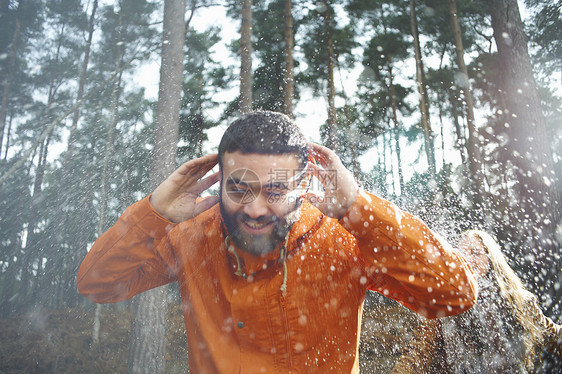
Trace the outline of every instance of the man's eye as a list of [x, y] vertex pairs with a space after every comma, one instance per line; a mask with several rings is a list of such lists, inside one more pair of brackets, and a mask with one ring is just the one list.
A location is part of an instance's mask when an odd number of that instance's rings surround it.
[[237, 188], [233, 188], [228, 191], [229, 193], [238, 194], [243, 194], [247, 192], [247, 190], [245, 189]]

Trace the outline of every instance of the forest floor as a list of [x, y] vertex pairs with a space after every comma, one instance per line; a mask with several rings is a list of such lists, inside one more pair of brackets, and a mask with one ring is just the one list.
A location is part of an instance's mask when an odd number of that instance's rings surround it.
[[[132, 316], [131, 307], [105, 306], [101, 311], [99, 344], [92, 345], [92, 326], [94, 311], [81, 308], [58, 310], [41, 309], [0, 320], [0, 374], [25, 373], [126, 373], [129, 335]], [[410, 336], [411, 330], [417, 323], [417, 316], [396, 303], [388, 302], [377, 302], [365, 309], [360, 349], [361, 373], [384, 373], [390, 370]], [[180, 305], [175, 303], [170, 305], [168, 316], [168, 328], [166, 354], [166, 374], [189, 373], [187, 362], [187, 346], [184, 323]]]

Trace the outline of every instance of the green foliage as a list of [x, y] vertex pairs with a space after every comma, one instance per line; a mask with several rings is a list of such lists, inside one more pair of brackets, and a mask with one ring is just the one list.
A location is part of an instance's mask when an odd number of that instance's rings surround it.
[[531, 13], [530, 21], [528, 22], [527, 31], [536, 50], [533, 57], [540, 62], [539, 67], [549, 75], [556, 73], [560, 76], [562, 69], [562, 8], [559, 3], [546, 0], [526, 0], [525, 2]]
[[[33, 101], [33, 86], [31, 69], [35, 64], [29, 57], [34, 51], [34, 39], [40, 36], [43, 29], [44, 15], [43, 11], [44, 5], [42, 1], [36, 0], [29, 1], [3, 1], [0, 6], [0, 79], [3, 89], [9, 89], [7, 100], [8, 106], [2, 109], [7, 111], [7, 117], [16, 117], [26, 110], [26, 106], [31, 105]], [[4, 128], [5, 123], [0, 123], [0, 128]]]
[[350, 14], [354, 18], [356, 23], [362, 23], [366, 32], [370, 29], [374, 29], [378, 33], [383, 33], [389, 31], [388, 27], [404, 35], [409, 35], [410, 31], [410, 24], [408, 3], [401, 0], [351, 0], [347, 2], [346, 8]]
[[190, 29], [186, 38], [186, 55], [184, 69], [183, 93], [180, 114], [180, 138], [182, 142], [178, 148], [178, 159], [186, 161], [201, 156], [203, 142], [207, 140], [206, 130], [217, 125], [218, 121], [207, 113], [218, 104], [212, 98], [216, 92], [227, 85], [226, 70], [213, 60], [212, 49], [220, 40], [218, 27], [213, 27], [202, 33]]
[[[361, 167], [357, 163], [357, 158], [372, 146], [372, 139], [369, 137], [363, 137], [361, 130], [361, 115], [359, 106], [348, 105], [337, 109], [337, 129], [339, 156], [346, 167], [355, 172], [361, 173], [361, 171], [355, 169]], [[321, 137], [324, 141], [326, 137], [326, 131], [327, 124], [325, 123], [320, 128]]]
[[[308, 9], [303, 15], [300, 25], [301, 33], [302, 37], [297, 40], [302, 50], [306, 68], [296, 75], [296, 82], [309, 86], [317, 92], [324, 92], [322, 84], [327, 81], [328, 73], [328, 61], [327, 36], [330, 34], [332, 38], [334, 58], [335, 64], [341, 69], [351, 68], [355, 60], [352, 50], [359, 45], [355, 39], [356, 31], [352, 23], [343, 24], [336, 13], [333, 6], [324, 7], [319, 5], [314, 9]], [[329, 25], [325, 24], [326, 11], [329, 13]]]
[[[419, 21], [418, 25], [421, 33], [431, 38], [429, 42], [426, 46], [429, 54], [434, 53], [440, 53], [444, 50], [448, 50], [449, 54], [454, 57], [454, 41], [451, 28], [448, 1], [436, 0], [423, 0], [418, 2], [418, 13]], [[456, 1], [457, 11], [457, 16], [462, 33], [462, 40], [465, 51], [470, 51], [476, 48], [480, 48], [479, 44], [483, 44], [487, 39], [488, 42], [492, 39], [488, 7], [486, 1], [482, 0], [465, 0], [461, 1]]]
[[[134, 66], [128, 62], [140, 56], [147, 58], [157, 39], [156, 29], [150, 25], [156, 4], [146, 1], [121, 1], [119, 7], [109, 4], [102, 8], [99, 28], [101, 32], [93, 49], [86, 88], [87, 100], [81, 105], [81, 121], [76, 133], [72, 157], [67, 157], [63, 151], [58, 158], [46, 152], [63, 140], [66, 133], [64, 126], [58, 125], [39, 149], [44, 149], [46, 164], [37, 167], [39, 156], [37, 152], [25, 171], [16, 173], [3, 185], [0, 202], [6, 210], [0, 221], [0, 232], [7, 234], [1, 248], [2, 280], [7, 287], [0, 287], [2, 300], [6, 302], [3, 313], [20, 309], [28, 302], [50, 305], [72, 304], [79, 300], [75, 285], [75, 275], [79, 264], [90, 243], [96, 238], [99, 219], [100, 180], [107, 138], [107, 127], [112, 121], [112, 113], [117, 113], [114, 149], [108, 185], [110, 190], [109, 215], [105, 225], [109, 226], [127, 206], [146, 194], [152, 137], [151, 124], [152, 104], [145, 99], [144, 90], [125, 85], [123, 79], [112, 85], [106, 84], [110, 76], [124, 76]], [[23, 20], [14, 79], [20, 79], [20, 84], [11, 86], [10, 124], [8, 157], [0, 166], [4, 171], [17, 161], [21, 151], [30, 147], [49, 123], [75, 103], [78, 77], [84, 54], [88, 14], [79, 0], [57, 0], [45, 2], [21, 2], [29, 8], [2, 8], [2, 15], [17, 11], [16, 15], [30, 17]], [[31, 274], [29, 289], [22, 294], [23, 278]], [[112, 112], [111, 97], [120, 97], [117, 110]], [[41, 167], [45, 170], [44, 178], [39, 180]], [[34, 14], [29, 10], [30, 5], [36, 5]], [[10, 300], [10, 294], [17, 294], [19, 289], [19, 296]], [[107, 88], [101, 93], [99, 87], [105, 84]], [[34, 183], [40, 187], [32, 194]], [[0, 59], [1, 64], [10, 59]], [[7, 149], [8, 140], [4, 140]]]
[[254, 108], [267, 110], [282, 111], [284, 88], [283, 78], [284, 74], [284, 25], [283, 21], [284, 17], [284, 0], [275, 0], [267, 2], [258, 2], [255, 7], [253, 13], [254, 24], [253, 29], [254, 42], [253, 47], [257, 58], [258, 64], [254, 72], [253, 92]]

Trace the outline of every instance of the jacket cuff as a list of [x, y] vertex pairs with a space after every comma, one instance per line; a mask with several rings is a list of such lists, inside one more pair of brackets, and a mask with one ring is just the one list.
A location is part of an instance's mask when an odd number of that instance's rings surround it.
[[147, 235], [156, 240], [158, 240], [165, 236], [176, 224], [164, 217], [154, 209], [150, 202], [150, 195], [149, 195], [128, 208], [123, 217], [126, 221], [132, 220], [131, 225], [136, 227], [141, 230]]
[[373, 198], [377, 197], [368, 193], [364, 190], [360, 189], [355, 200], [343, 217], [338, 222], [350, 233], [355, 236], [365, 231], [364, 220], [363, 214], [367, 213], [368, 208], [373, 202]]

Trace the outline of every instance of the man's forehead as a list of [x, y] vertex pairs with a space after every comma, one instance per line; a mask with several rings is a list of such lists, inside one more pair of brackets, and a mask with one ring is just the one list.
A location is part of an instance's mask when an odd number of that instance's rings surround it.
[[252, 168], [239, 168], [229, 172], [226, 178], [227, 183], [236, 183], [243, 182], [246, 184], [253, 184], [257, 183], [274, 185], [275, 184], [287, 184], [299, 179], [304, 172], [296, 169], [280, 168], [273, 167], [265, 169], [265, 173], [256, 173]]
[[273, 172], [278, 173], [283, 173], [284, 170], [291, 171], [299, 169], [300, 163], [298, 157], [294, 154], [270, 154], [242, 153], [238, 151], [237, 152], [225, 153], [222, 160], [222, 168], [231, 172], [237, 169], [250, 169], [260, 174]]

